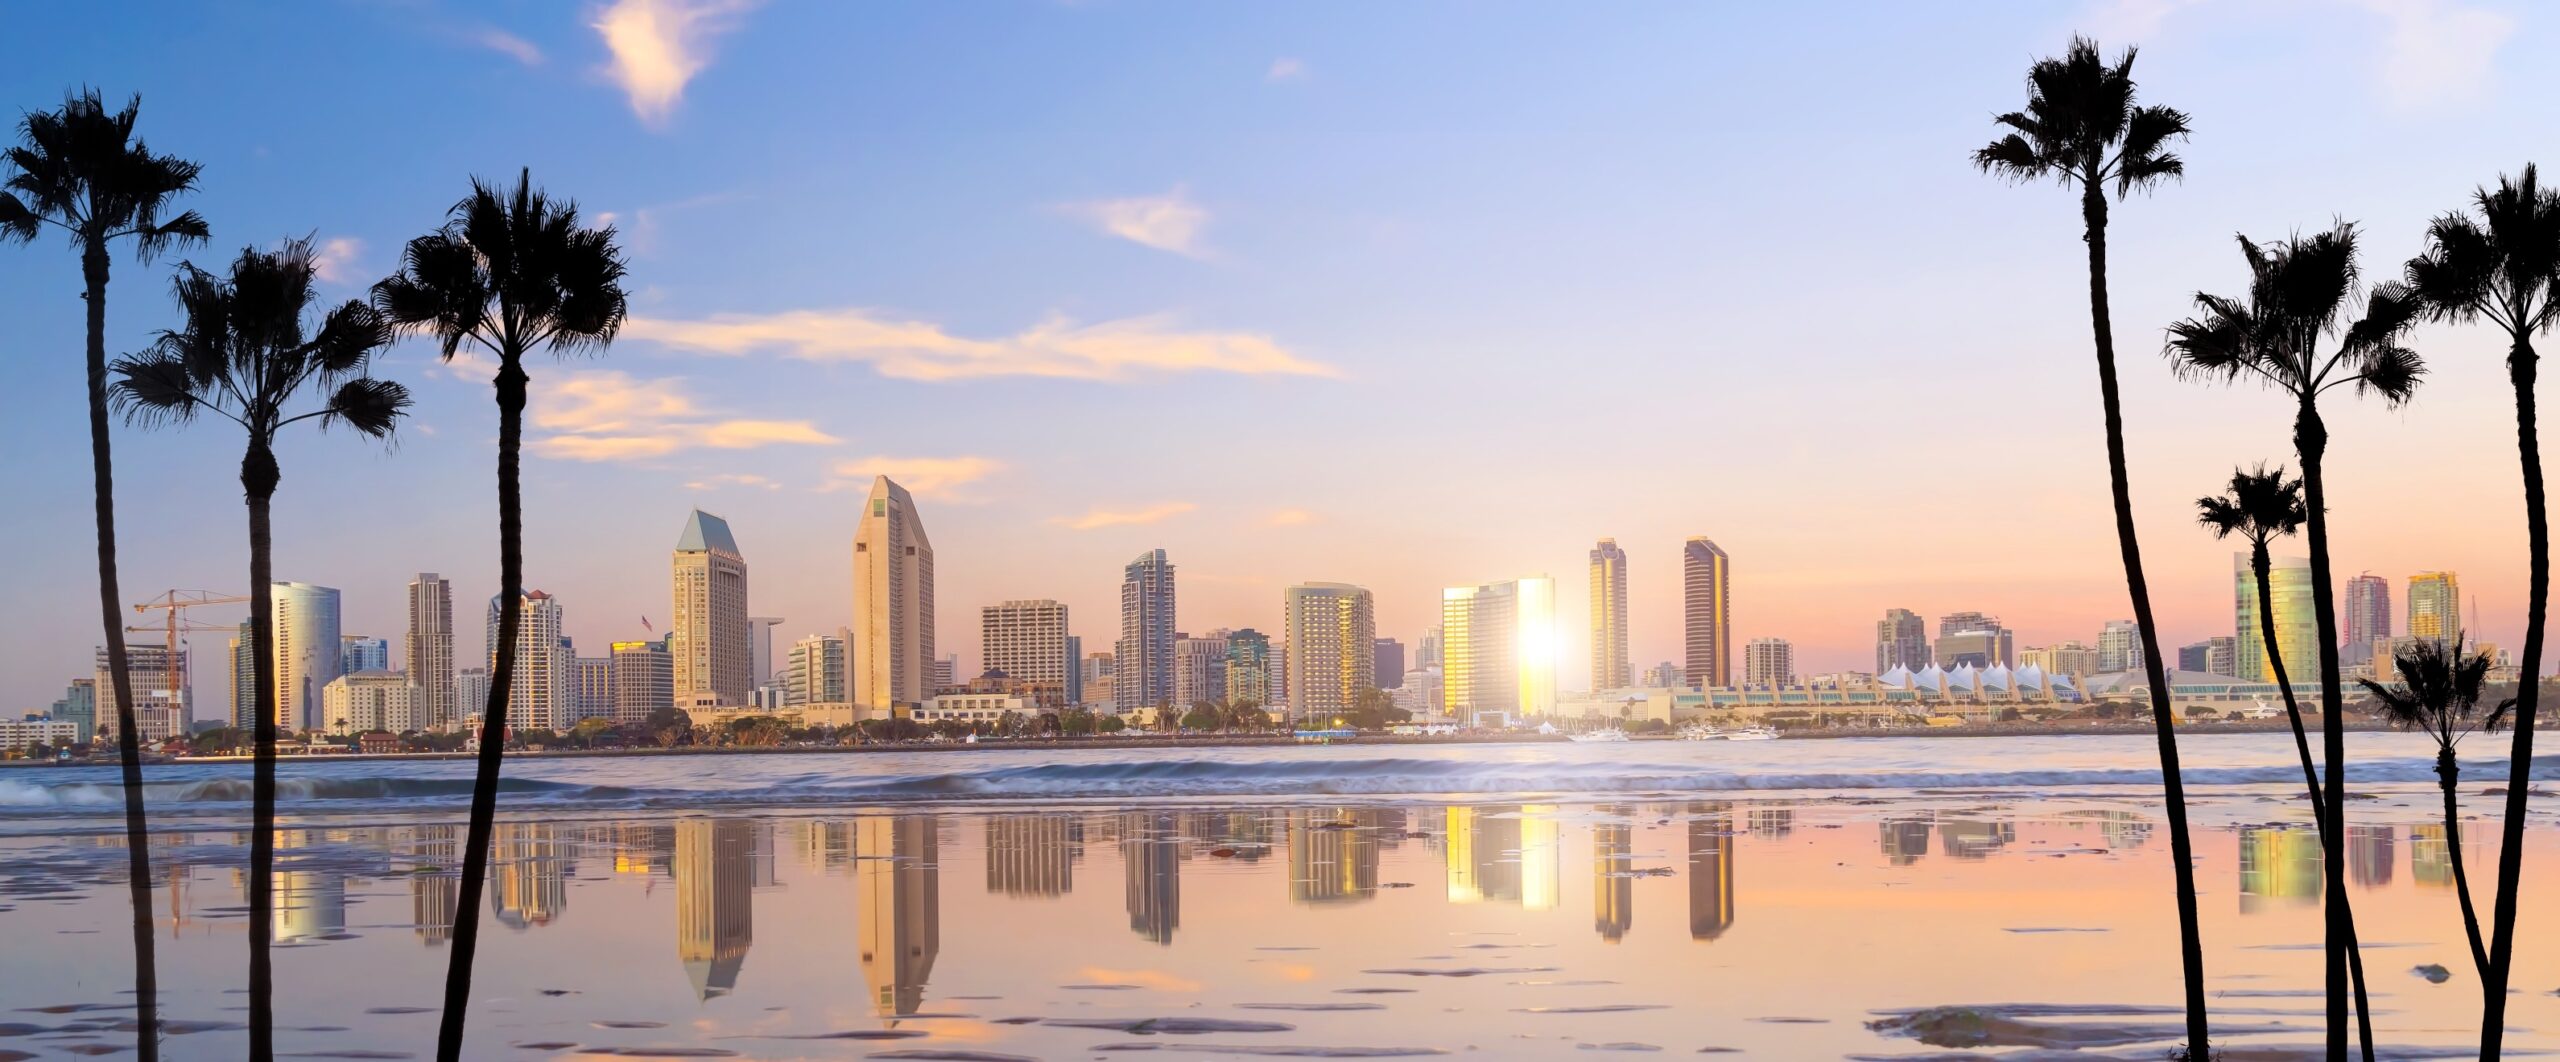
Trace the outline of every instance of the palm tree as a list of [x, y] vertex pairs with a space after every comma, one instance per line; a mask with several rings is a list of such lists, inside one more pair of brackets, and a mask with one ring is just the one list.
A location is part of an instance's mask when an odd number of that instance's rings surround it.
[[2131, 71], [2137, 51], [2128, 47], [2113, 65], [2104, 61], [2095, 42], [2075, 36], [2063, 58], [2040, 60], [2029, 69], [2027, 109], [1993, 119], [2009, 131], [1973, 155], [1977, 168], [2018, 182], [2051, 180], [2078, 191], [2087, 252], [2090, 307], [2118, 543], [2141, 642], [2152, 702], [2175, 875], [2190, 1058], [2209, 1058], [2202, 950], [2193, 869], [2193, 846], [2187, 823], [2168, 681], [2164, 671], [2132, 512], [2107, 284], [2106, 235], [2110, 186], [2118, 200], [2183, 174], [2183, 162], [2168, 146], [2188, 133], [2188, 116], [2174, 108], [2138, 105]]
[[2194, 299], [2203, 314], [2170, 325], [2166, 352], [2182, 376], [2228, 381], [2249, 378], [2281, 392], [2295, 401], [2294, 438], [2304, 488], [2322, 702], [2324, 803], [2319, 809], [2326, 881], [2329, 1047], [2332, 1058], [2345, 1057], [2349, 921], [2342, 856], [2344, 789], [2342, 694], [2334, 597], [2331, 582], [2323, 462], [2328, 436], [2317, 405], [2321, 396], [2340, 387], [2378, 396], [2393, 407], [2408, 400], [2425, 369], [2417, 355], [2399, 343], [2420, 308], [2405, 288], [2396, 283], [2377, 286], [2361, 300], [2364, 316], [2349, 323], [2344, 319], [2357, 308], [2356, 231], [2342, 221], [2327, 232], [2287, 239], [2265, 248], [2242, 236], [2238, 239], [2253, 276], [2247, 296], [2236, 298], [2199, 293]]
[[2455, 747], [2474, 729], [2495, 733], [2517, 701], [2511, 698], [2481, 717], [2479, 704], [2490, 663], [2486, 653], [2464, 653], [2458, 634], [2450, 645], [2439, 639], [2421, 638], [2395, 655], [2394, 664], [2399, 680], [2393, 687], [2363, 679], [2362, 686], [2378, 701], [2385, 716], [2403, 729], [2426, 731], [2440, 747], [2435, 768], [2443, 795], [2447, 843], [2471, 955], [2487, 992], [2493, 959], [2484, 942], [2470, 893], [2462, 858], [2457, 793], [2459, 766]]
[[[269, 948], [272, 914], [278, 694], [272, 628], [270, 505], [281, 475], [272, 447], [277, 431], [295, 422], [343, 423], [369, 438], [387, 438], [410, 401], [404, 387], [368, 376], [369, 357], [391, 339], [388, 325], [364, 302], [350, 301], [329, 312], [313, 334], [303, 318], [314, 297], [314, 260], [309, 240], [293, 240], [274, 252], [245, 249], [222, 277], [183, 262], [173, 287], [186, 321], [180, 329], [162, 331], [148, 351], [116, 360], [113, 400], [129, 421], [145, 426], [182, 425], [205, 413], [233, 422], [247, 433], [247, 445], [240, 472], [248, 510], [250, 614], [246, 635], [252, 647], [256, 712], [250, 869], [250, 1046], [253, 1059], [272, 1058], [273, 987]], [[328, 394], [314, 409], [292, 409], [304, 389], [315, 386]]]
[[2496, 1059], [2500, 1055], [2511, 970], [2530, 773], [2550, 586], [2550, 536], [2538, 443], [2535, 387], [2538, 360], [2530, 338], [2560, 322], [2560, 191], [2539, 187], [2535, 167], [2527, 164], [2519, 181], [2502, 176], [2497, 190], [2479, 189], [2473, 198], [2478, 218], [2460, 211], [2438, 218], [2430, 227], [2427, 253], [2409, 262], [2405, 277], [2432, 319], [2468, 322], [2484, 318], [2508, 333], [2508, 367], [2517, 405], [2517, 440], [2524, 485], [2529, 546], [2528, 614], [2518, 694], [2494, 908], [2482, 1032], [2483, 1058]]
[[[513, 603], [523, 597], [520, 457], [529, 379], [522, 365], [525, 354], [544, 347], [558, 354], [600, 350], [610, 343], [625, 317], [624, 268], [612, 228], [582, 228], [574, 202], [553, 199], [532, 186], [526, 170], [510, 194], [475, 178], [470, 194], [451, 208], [446, 225], [407, 244], [399, 273], [375, 285], [373, 302], [395, 326], [433, 334], [449, 362], [470, 343], [498, 358], [495, 387], [500, 420], [497, 473], [502, 585], [497, 600]], [[459, 1060], [490, 844], [521, 614], [512, 604], [502, 610], [483, 722], [438, 1047], [441, 1062]]]
[[[2261, 642], [2266, 659], [2283, 698], [2316, 822], [2326, 829], [2325, 800], [2297, 702], [2283, 658], [2274, 618], [2269, 541], [2296, 533], [2307, 520], [2300, 479], [2287, 479], [2281, 466], [2271, 471], [2262, 464], [2255, 471], [2235, 469], [2226, 494], [2198, 499], [2199, 519], [2218, 539], [2238, 535], [2250, 541]], [[2374, 1057], [2367, 992], [2350, 910], [2347, 916], [2346, 950], [2362, 1055], [2369, 1062]]]
[[118, 112], [108, 113], [97, 91], [70, 95], [58, 111], [25, 114], [20, 124], [21, 141], [5, 153], [12, 174], [0, 192], [0, 239], [31, 242], [49, 225], [62, 231], [81, 255], [86, 313], [86, 368], [101, 611], [111, 690], [117, 730], [127, 825], [128, 880], [133, 911], [138, 1053], [145, 1062], [157, 1058], [156, 954], [152, 933], [151, 881], [140, 756], [117, 567], [105, 344], [105, 295], [110, 273], [109, 243], [130, 237], [137, 257], [147, 264], [162, 252], [207, 238], [206, 222], [192, 210], [163, 219], [169, 201], [194, 187], [200, 164], [152, 152], [132, 135], [138, 114], [138, 96]]

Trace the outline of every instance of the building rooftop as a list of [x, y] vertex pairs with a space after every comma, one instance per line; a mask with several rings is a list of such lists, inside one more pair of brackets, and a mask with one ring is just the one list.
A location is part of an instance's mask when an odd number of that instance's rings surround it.
[[742, 556], [727, 523], [722, 518], [694, 508], [690, 514], [675, 549], [679, 552], [719, 552], [734, 556]]

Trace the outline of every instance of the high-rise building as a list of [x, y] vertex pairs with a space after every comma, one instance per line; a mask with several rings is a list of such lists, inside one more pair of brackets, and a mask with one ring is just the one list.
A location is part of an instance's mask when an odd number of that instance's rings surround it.
[[1628, 613], [1626, 555], [1613, 539], [1601, 539], [1589, 553], [1591, 660], [1591, 689], [1600, 691], [1631, 685], [1632, 675], [1629, 659]]
[[235, 635], [228, 640], [230, 667], [229, 684], [230, 695], [228, 720], [234, 728], [247, 731], [254, 717], [255, 689], [253, 679], [256, 672], [253, 656], [255, 646], [250, 637], [252, 626], [249, 620], [244, 619], [237, 625]]
[[1225, 687], [1230, 705], [1256, 704], [1261, 705], [1271, 703], [1267, 699], [1271, 684], [1271, 642], [1267, 635], [1249, 628], [1232, 631], [1226, 637]]
[[1875, 673], [1881, 675], [1899, 666], [1916, 672], [1923, 669], [1932, 661], [1923, 618], [1908, 609], [1894, 608], [1888, 610], [1877, 625]]
[[981, 607], [981, 650], [983, 670], [1000, 672], [1018, 681], [1048, 686], [1067, 693], [1072, 704], [1077, 685], [1075, 660], [1069, 634], [1069, 611], [1066, 605], [1050, 599], [1022, 599]]
[[[160, 741], [188, 732], [191, 716], [190, 651], [181, 647], [173, 655], [165, 644], [129, 643], [127, 647], [127, 672], [137, 739], [146, 742]], [[106, 649], [101, 645], [94, 652], [92, 682], [97, 694], [93, 734], [96, 740], [115, 740], [120, 733], [112, 681], [113, 674]]]
[[599, 657], [578, 657], [572, 656], [572, 695], [573, 713], [570, 724], [589, 718], [602, 718], [610, 721], [616, 718], [612, 670], [613, 659], [610, 655]]
[[1443, 648], [1443, 630], [1438, 626], [1433, 626], [1427, 630], [1418, 642], [1412, 666], [1416, 668], [1438, 668], [1444, 664]]
[[1731, 576], [1729, 555], [1709, 539], [1703, 536], [1690, 538], [1683, 546], [1683, 574], [1686, 659], [1683, 673], [1693, 687], [1720, 687], [1732, 685]]
[[675, 667], [675, 691], [679, 697], [710, 693], [721, 705], [747, 705], [751, 690], [764, 681], [751, 676], [753, 662], [749, 634], [747, 566], [724, 519], [695, 508], [689, 515], [672, 554], [672, 616], [668, 645]]
[[[562, 648], [563, 611], [558, 601], [545, 591], [533, 590], [519, 600], [520, 618], [509, 688], [507, 724], [512, 731], [563, 730], [572, 724], [574, 689], [570, 672], [573, 656]], [[496, 669], [496, 647], [501, 643], [500, 626], [506, 601], [502, 595], [492, 597], [486, 617], [486, 644], [492, 647], [492, 670]]]
[[848, 665], [848, 643], [841, 635], [818, 634], [802, 638], [791, 645], [780, 675], [784, 706], [849, 703], [845, 681]]
[[2139, 626], [2130, 620], [2110, 620], [2103, 625], [2098, 642], [2098, 668], [2100, 673], [2132, 672], [2145, 669], [2148, 663], [2143, 654]]
[[484, 706], [477, 703], [463, 704], [456, 688], [456, 661], [453, 612], [450, 583], [435, 572], [419, 573], [408, 585], [408, 619], [405, 649], [406, 671], [423, 690], [422, 729], [440, 732], [456, 728], [464, 717], [480, 712]]
[[342, 674], [354, 674], [367, 671], [393, 671], [388, 639], [357, 635], [343, 635], [340, 653]]
[[48, 718], [57, 721], [73, 723], [76, 727], [76, 742], [85, 744], [94, 739], [97, 727], [98, 687], [94, 678], [78, 678], [69, 683], [64, 697], [52, 703]]
[[2204, 673], [2208, 671], [2211, 647], [2209, 639], [2180, 646], [2176, 652], [2176, 670], [2191, 672]]
[[1171, 706], [1174, 693], [1174, 654], [1176, 602], [1175, 568], [1161, 548], [1142, 553], [1125, 567], [1121, 598], [1121, 635], [1115, 651], [1114, 695], [1119, 710]]
[[1745, 647], [1745, 684], [1752, 686], [1773, 688], [1795, 685], [1795, 676], [1792, 645], [1785, 639], [1772, 637], [1753, 638]]
[[783, 660], [775, 653], [774, 629], [786, 620], [782, 617], [761, 616], [749, 618], [750, 684], [757, 687], [775, 685], [783, 667]]
[[275, 582], [269, 596], [274, 643], [277, 725], [282, 734], [321, 726], [320, 694], [325, 685], [344, 672], [341, 664], [340, 595], [337, 589], [304, 583]]
[[2035, 647], [2019, 651], [2016, 655], [2018, 666], [2036, 666], [2047, 674], [2073, 676], [2088, 676], [2102, 673], [2099, 650], [2074, 640], [2067, 640], [2048, 647]]
[[2229, 636], [2216, 636], [2208, 639], [2205, 672], [2234, 678], [2237, 674], [2237, 641]]
[[1063, 679], [1066, 705], [1078, 705], [1084, 703], [1083, 677], [1084, 669], [1081, 636], [1069, 635], [1065, 639], [1065, 667]]
[[1115, 662], [1113, 652], [1101, 651], [1083, 655], [1081, 659], [1078, 703], [1108, 710], [1114, 705], [1116, 694]]
[[1506, 582], [1444, 589], [1442, 608], [1444, 705], [1464, 722], [1506, 720], [1553, 714], [1555, 699], [1556, 642], [1553, 581], [1542, 576]]
[[1382, 689], [1392, 689], [1401, 686], [1407, 669], [1405, 647], [1399, 640], [1391, 638], [1378, 638], [1375, 643], [1373, 657], [1375, 662], [1373, 668], [1376, 685]]
[[1364, 588], [1342, 583], [1309, 583], [1290, 586], [1284, 592], [1285, 634], [1290, 650], [1286, 665], [1292, 717], [1307, 724], [1323, 726], [1352, 710], [1361, 691], [1375, 687], [1375, 620], [1372, 594]]
[[1185, 709], [1199, 702], [1222, 703], [1226, 701], [1225, 667], [1228, 631], [1221, 630], [1197, 637], [1177, 632], [1175, 644], [1175, 683], [1173, 705]]
[[2407, 595], [2408, 635], [2415, 638], [2432, 640], [2449, 648], [2462, 632], [2459, 586], [2455, 573], [2448, 571], [2434, 571], [2410, 575]]
[[2340, 607], [2343, 626], [2342, 663], [2349, 665], [2371, 663], [2374, 642], [2392, 636], [2392, 618], [2390, 584], [2387, 579], [2366, 572], [2350, 579], [2346, 584]]
[[2016, 666], [2014, 633], [2002, 626], [1996, 617], [1969, 611], [1948, 614], [1940, 618], [1940, 633], [1933, 650], [1934, 662], [1939, 666], [1950, 670], [1969, 664], [1979, 669], [1986, 669], [1995, 665]]
[[854, 548], [855, 596], [852, 654], [854, 703], [882, 709], [918, 704], [931, 695], [935, 649], [933, 550], [909, 492], [883, 475], [875, 478], [856, 532]]
[[491, 669], [486, 667], [462, 668], [456, 672], [456, 702], [464, 714], [452, 724], [457, 728], [476, 723], [483, 717], [492, 687]]
[[642, 724], [654, 714], [672, 709], [674, 705], [673, 660], [662, 641], [622, 641], [612, 643], [613, 720], [618, 724]]
[[1686, 678], [1681, 667], [1669, 661], [1663, 661], [1645, 671], [1643, 684], [1647, 687], [1660, 689], [1681, 687], [1686, 685]]
[[319, 729], [339, 735], [381, 731], [397, 734], [420, 729], [424, 689], [412, 683], [406, 674], [378, 669], [369, 669], [340, 676], [323, 687], [321, 702], [322, 720]]
[[[2318, 644], [2310, 563], [2305, 557], [2271, 557], [2269, 583], [2278, 648], [2291, 683], [2298, 687], [2316, 687], [2319, 681], [2317, 660]], [[2258, 588], [2248, 552], [2234, 554], [2236, 677], [2253, 682], [2274, 682], [2274, 670], [2265, 648], [2258, 604]]]
[[960, 685], [959, 656], [955, 653], [943, 656], [932, 661], [931, 676], [932, 687], [937, 693]]

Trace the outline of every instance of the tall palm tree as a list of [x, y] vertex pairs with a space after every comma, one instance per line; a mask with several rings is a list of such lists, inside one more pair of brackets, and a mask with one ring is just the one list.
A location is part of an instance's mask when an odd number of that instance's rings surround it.
[[2107, 283], [2106, 238], [2110, 187], [2118, 200], [2183, 174], [2183, 162], [2168, 146], [2188, 133], [2188, 115], [2170, 107], [2137, 105], [2132, 68], [2137, 50], [2128, 47], [2112, 65], [2102, 59], [2095, 41], [2075, 37], [2063, 57], [2040, 60], [2029, 69], [2027, 108], [1993, 119], [2008, 131], [1972, 156], [1978, 169], [2019, 182], [2050, 180], [2078, 191], [2087, 253], [2089, 297], [2117, 537], [2142, 648], [2152, 701], [2176, 884], [2189, 1056], [2209, 1058], [2202, 950], [2193, 869], [2193, 846], [2187, 822], [2168, 682], [2162, 662], [2132, 511]]
[[[253, 650], [255, 738], [250, 872], [250, 1044], [253, 1059], [272, 1058], [273, 989], [269, 950], [272, 928], [278, 694], [272, 633], [271, 501], [282, 476], [272, 446], [279, 429], [296, 422], [343, 423], [369, 438], [387, 438], [410, 401], [403, 386], [368, 376], [369, 357], [390, 340], [390, 330], [377, 312], [361, 301], [350, 301], [328, 312], [315, 334], [307, 329], [304, 315], [314, 300], [314, 258], [309, 240], [295, 240], [272, 252], [245, 248], [222, 277], [183, 262], [173, 288], [185, 318], [182, 328], [162, 331], [148, 351], [116, 360], [113, 399], [130, 421], [143, 426], [182, 425], [205, 413], [238, 424], [248, 436], [240, 474], [248, 511], [250, 615], [246, 636]], [[305, 389], [315, 387], [327, 394], [313, 408], [293, 409]]]
[[[2226, 381], [2250, 378], [2294, 400], [2294, 442], [2302, 469], [2322, 700], [2323, 768], [2322, 844], [2325, 858], [2330, 1056], [2344, 1058], [2348, 971], [2348, 906], [2343, 869], [2344, 749], [2339, 651], [2329, 552], [2323, 461], [2328, 435], [2317, 404], [2321, 396], [2340, 387], [2377, 396], [2395, 406], [2409, 399], [2425, 369], [2417, 355], [2399, 343], [2420, 307], [2399, 283], [2379, 285], [2358, 299], [2357, 238], [2353, 225], [2342, 221], [2326, 232], [2294, 237], [2264, 248], [2243, 236], [2238, 239], [2252, 274], [2248, 295], [2236, 298], [2200, 293], [2194, 298], [2202, 314], [2170, 325], [2166, 352], [2182, 376]], [[2363, 316], [2348, 322], [2361, 300]]]
[[130, 238], [137, 257], [147, 264], [163, 252], [207, 237], [205, 221], [192, 211], [163, 218], [172, 199], [194, 188], [200, 164], [151, 152], [133, 133], [138, 114], [138, 96], [119, 111], [109, 113], [95, 89], [68, 96], [60, 110], [25, 114], [20, 124], [20, 142], [5, 153], [12, 174], [0, 192], [0, 239], [31, 242], [49, 225], [63, 232], [81, 255], [86, 313], [86, 371], [101, 611], [110, 682], [116, 724], [127, 825], [128, 879], [133, 911], [138, 1055], [147, 1062], [157, 1057], [156, 965], [143, 781], [117, 566], [105, 345], [105, 294], [111, 269], [110, 243]]
[[2493, 914], [2482, 1031], [2483, 1058], [2500, 1056], [2511, 970], [2526, 815], [2551, 579], [2550, 538], [2543, 473], [2539, 453], [2535, 388], [2538, 359], [2530, 339], [2560, 322], [2560, 191], [2539, 187], [2535, 166], [2527, 164], [2518, 180], [2502, 176], [2497, 190], [2479, 189], [2473, 198], [2478, 219], [2466, 212], [2452, 212], [2431, 223], [2426, 253], [2408, 263], [2405, 277], [2433, 319], [2469, 322], [2485, 318], [2509, 335], [2508, 368], [2517, 406], [2517, 441], [2524, 484], [2529, 548], [2528, 614], [2518, 694]]
[[2475, 729], [2495, 733], [2518, 702], [2512, 698], [2481, 716], [2480, 701], [2490, 663], [2486, 653], [2465, 653], [2459, 635], [2450, 643], [2425, 637], [2395, 654], [2394, 665], [2399, 681], [2389, 687], [2366, 678], [2361, 684], [2378, 701], [2385, 716], [2404, 729], [2426, 731], [2439, 746], [2436, 770], [2443, 796], [2447, 844], [2471, 955], [2487, 992], [2493, 960], [2485, 944], [2473, 903], [2462, 858], [2457, 793], [2460, 766], [2455, 752], [2460, 741]]
[[529, 169], [510, 193], [475, 179], [470, 194], [450, 209], [446, 225], [406, 244], [400, 272], [373, 287], [373, 302], [395, 326], [432, 334], [449, 362], [469, 343], [497, 357], [495, 386], [499, 417], [497, 478], [501, 559], [500, 622], [483, 722], [439, 1038], [438, 1059], [451, 1062], [460, 1059], [471, 977], [521, 619], [514, 603], [523, 597], [520, 456], [529, 378], [522, 365], [526, 353], [545, 348], [559, 354], [601, 350], [611, 342], [625, 317], [626, 300], [621, 284], [625, 269], [612, 228], [583, 228], [573, 201], [553, 199], [530, 184]]
[[[2326, 829], [2325, 802], [2296, 695], [2292, 690], [2275, 623], [2271, 581], [2270, 540], [2295, 534], [2307, 520], [2300, 479], [2287, 479], [2281, 467], [2270, 470], [2262, 464], [2255, 471], [2236, 469], [2224, 495], [2199, 498], [2199, 521], [2219, 539], [2237, 535], [2250, 542], [2262, 650], [2282, 695], [2296, 745], [2316, 823]], [[2362, 1056], [2369, 1061], [2374, 1057], [2369, 1006], [2363, 970], [2349, 911], [2346, 948]]]

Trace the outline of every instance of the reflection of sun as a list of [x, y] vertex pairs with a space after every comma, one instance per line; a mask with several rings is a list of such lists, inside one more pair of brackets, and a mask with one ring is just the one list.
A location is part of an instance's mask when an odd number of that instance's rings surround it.
[[1092, 982], [1130, 984], [1167, 992], [1199, 992], [1203, 987], [1200, 983], [1159, 970], [1116, 970], [1087, 965], [1078, 972], [1080, 976]]
[[1319, 974], [1313, 967], [1300, 964], [1291, 964], [1275, 967], [1274, 972], [1284, 980], [1303, 983], [1315, 980]]

